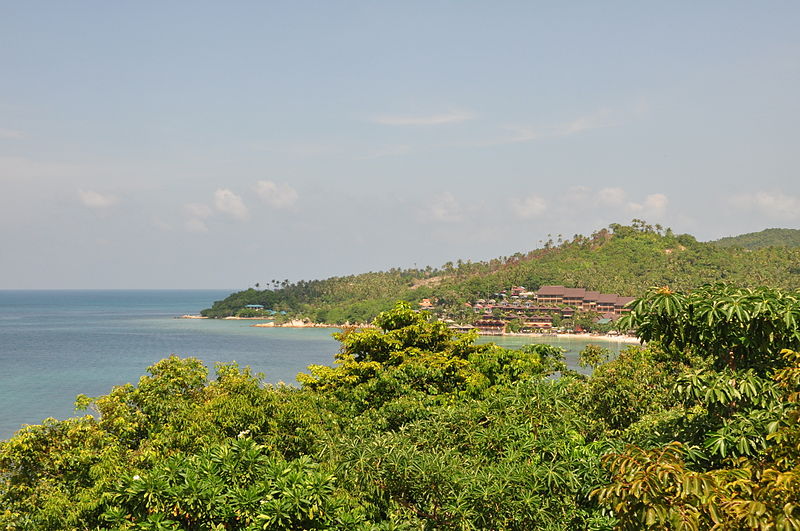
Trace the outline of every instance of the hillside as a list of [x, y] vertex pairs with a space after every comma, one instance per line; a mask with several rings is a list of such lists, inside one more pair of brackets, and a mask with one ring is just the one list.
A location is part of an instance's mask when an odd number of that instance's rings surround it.
[[674, 289], [685, 290], [715, 281], [728, 281], [743, 286], [766, 285], [792, 289], [800, 286], [800, 249], [770, 247], [748, 250], [698, 241], [689, 234], [676, 235], [669, 229], [651, 226], [637, 220], [629, 226], [613, 224], [588, 236], [578, 235], [559, 243], [548, 241], [542, 248], [484, 262], [459, 261], [437, 268], [393, 270], [283, 284], [267, 290], [250, 289], [235, 293], [202, 312], [207, 317], [218, 317], [239, 314], [247, 304], [256, 304], [297, 317], [305, 317], [317, 322], [341, 323], [366, 321], [392, 306], [396, 300], [416, 302], [424, 298], [436, 298], [442, 306], [457, 308], [465, 302], [488, 297], [512, 286], [524, 286], [531, 290], [550, 283], [639, 297], [651, 286], [668, 285]]
[[758, 249], [766, 247], [800, 247], [800, 229], [793, 229], [771, 228], [759, 232], [749, 233], [736, 236], [726, 237], [710, 242], [715, 245], [725, 247], [740, 247], [746, 249]]

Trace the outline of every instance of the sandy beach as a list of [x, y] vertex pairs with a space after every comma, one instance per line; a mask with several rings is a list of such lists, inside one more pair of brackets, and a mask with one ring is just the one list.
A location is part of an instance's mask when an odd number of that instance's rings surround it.
[[563, 339], [578, 339], [586, 341], [601, 341], [621, 343], [640, 344], [641, 342], [638, 337], [627, 335], [612, 335], [600, 334], [578, 333], [569, 334], [565, 333], [505, 333], [500, 336], [521, 337], [553, 337]]
[[252, 327], [271, 327], [294, 328], [342, 328], [342, 326], [336, 325], [315, 323], [299, 320], [291, 320], [286, 323], [280, 324], [270, 321], [271, 322], [253, 324]]

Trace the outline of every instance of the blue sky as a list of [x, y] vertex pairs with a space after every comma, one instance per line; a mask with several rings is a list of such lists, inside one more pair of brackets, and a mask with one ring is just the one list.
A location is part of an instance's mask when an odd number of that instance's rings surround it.
[[533, 249], [549, 234], [586, 233], [636, 217], [709, 239], [771, 227], [800, 227], [800, 5], [796, 2], [273, 2], [26, 2], [0, 2], [0, 288], [237, 288], [274, 279], [315, 278], [395, 267], [438, 265], [453, 259], [484, 259]]

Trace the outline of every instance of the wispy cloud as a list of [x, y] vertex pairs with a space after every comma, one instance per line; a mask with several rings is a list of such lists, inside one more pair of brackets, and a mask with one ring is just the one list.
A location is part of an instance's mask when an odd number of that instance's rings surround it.
[[57, 178], [84, 178], [88, 176], [98, 177], [107, 175], [108, 168], [104, 168], [93, 166], [44, 161], [19, 157], [10, 157], [0, 156], [0, 180], [6, 179], [23, 180]]
[[263, 202], [275, 208], [288, 208], [294, 205], [298, 198], [298, 192], [292, 187], [285, 183], [276, 183], [272, 181], [261, 180], [257, 183], [255, 188], [257, 193]]
[[598, 191], [596, 198], [598, 202], [604, 206], [616, 207], [622, 205], [625, 201], [627, 196], [626, 192], [622, 188], [614, 187], [610, 187], [608, 188], [604, 188]]
[[641, 216], [646, 216], [657, 218], [661, 217], [665, 212], [669, 202], [666, 195], [659, 193], [647, 195], [641, 203], [635, 202], [629, 202], [627, 206], [629, 212]]
[[731, 197], [729, 199], [730, 204], [737, 208], [750, 211], [755, 211], [770, 218], [789, 221], [800, 219], [800, 197], [786, 194], [779, 192], [770, 192], [762, 191], [754, 194], [743, 194]]
[[471, 112], [462, 110], [454, 110], [449, 112], [427, 115], [380, 115], [372, 117], [371, 122], [379, 124], [393, 126], [430, 126], [459, 123], [467, 121], [475, 118], [475, 114]]
[[190, 203], [183, 206], [184, 213], [187, 218], [184, 223], [184, 227], [187, 231], [199, 233], [208, 232], [208, 227], [205, 220], [213, 214], [213, 210], [207, 205], [200, 203]]
[[455, 197], [449, 192], [445, 192], [434, 197], [427, 207], [422, 213], [422, 219], [426, 221], [433, 221], [443, 223], [456, 223], [464, 220], [463, 208]]
[[249, 212], [241, 197], [237, 195], [229, 189], [223, 188], [217, 190], [214, 195], [214, 205], [217, 210], [234, 218], [242, 221], [248, 217]]
[[0, 128], [0, 139], [21, 139], [25, 137], [25, 135], [22, 131], [16, 130], [6, 129]]
[[185, 205], [184, 206], [184, 212], [190, 217], [198, 218], [203, 219], [210, 217], [213, 212], [211, 208], [205, 204], [197, 203], [190, 203]]
[[464, 147], [487, 147], [510, 144], [531, 142], [549, 138], [570, 136], [592, 130], [618, 126], [635, 117], [639, 117], [647, 111], [647, 106], [642, 103], [638, 103], [630, 109], [620, 110], [605, 108], [559, 123], [540, 125], [521, 124], [500, 126], [506, 133], [495, 138], [480, 142], [462, 145]]
[[529, 219], [539, 217], [547, 211], [547, 203], [545, 199], [537, 195], [530, 195], [522, 199], [514, 199], [512, 202], [512, 208], [516, 216], [521, 219]]
[[364, 155], [355, 157], [354, 160], [369, 160], [392, 156], [397, 156], [409, 153], [411, 150], [411, 146], [405, 145], [395, 145], [393, 146], [386, 146], [378, 148]]
[[249, 145], [250, 149], [255, 151], [276, 153], [296, 158], [310, 158], [324, 156], [336, 155], [341, 153], [346, 148], [341, 145], [330, 143], [316, 143], [312, 142], [302, 143], [283, 142], [285, 143], [271, 142], [257, 142]]
[[611, 127], [619, 124], [619, 118], [610, 109], [602, 109], [593, 113], [578, 117], [568, 122], [556, 126], [552, 128], [552, 136], [566, 136], [600, 128]]
[[208, 227], [205, 221], [201, 219], [197, 218], [188, 218], [184, 224], [184, 228], [189, 232], [201, 233], [208, 232]]
[[101, 210], [106, 209], [116, 204], [120, 201], [116, 196], [109, 194], [102, 194], [98, 192], [90, 190], [78, 190], [78, 197], [81, 203], [88, 208]]

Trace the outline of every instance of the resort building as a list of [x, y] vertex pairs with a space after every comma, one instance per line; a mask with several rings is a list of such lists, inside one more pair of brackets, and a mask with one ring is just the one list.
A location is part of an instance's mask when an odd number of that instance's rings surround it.
[[490, 314], [486, 315], [482, 316], [482, 318], [474, 323], [474, 327], [482, 334], [487, 335], [502, 335], [505, 331], [506, 321], [496, 318]]
[[564, 296], [566, 289], [564, 286], [542, 286], [536, 293], [536, 300], [541, 303], [558, 304], [563, 303]]
[[624, 306], [635, 299], [634, 297], [620, 296], [616, 294], [609, 294], [592, 291], [581, 288], [567, 288], [563, 286], [547, 285], [540, 288], [536, 293], [536, 301], [541, 304], [560, 304], [572, 308], [569, 316], [562, 310], [562, 315], [567, 318], [577, 310], [586, 311], [592, 311], [616, 317], [630, 310]]

